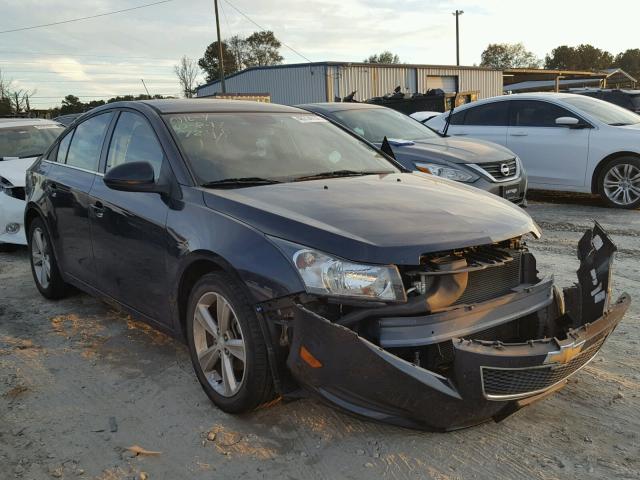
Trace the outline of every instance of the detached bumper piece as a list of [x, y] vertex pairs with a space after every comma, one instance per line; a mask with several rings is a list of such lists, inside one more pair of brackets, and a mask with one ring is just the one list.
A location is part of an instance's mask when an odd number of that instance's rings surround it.
[[[561, 293], [548, 280], [514, 291], [507, 295], [469, 307], [463, 306], [419, 317], [376, 318], [376, 343], [348, 328], [333, 322], [300, 305], [293, 309], [293, 337], [287, 364], [294, 378], [308, 390], [341, 409], [368, 418], [411, 428], [444, 431], [467, 427], [489, 420], [501, 420], [523, 407], [561, 388], [569, 377], [592, 360], [623, 317], [630, 304], [630, 297], [624, 293], [613, 305], [609, 303], [610, 269], [615, 247], [605, 232], [597, 225], [585, 234], [579, 244], [579, 283]], [[407, 358], [407, 351], [416, 348], [436, 350], [446, 361], [437, 368], [427, 369], [417, 353], [414, 362]], [[522, 341], [502, 340], [499, 336], [510, 330], [521, 332], [545, 332], [540, 337]]]

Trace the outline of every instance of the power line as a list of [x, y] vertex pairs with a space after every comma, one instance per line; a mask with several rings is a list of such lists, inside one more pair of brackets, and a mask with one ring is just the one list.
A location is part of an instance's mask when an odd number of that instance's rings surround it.
[[155, 2], [124, 9], [89, 16], [70, 19], [50, 23], [31, 26], [23, 27], [1, 31], [0, 34], [29, 30], [46, 27], [69, 23], [106, 16], [140, 9], [156, 5], [176, 1], [174, 0], [161, 0]]
[[32, 55], [55, 56], [63, 56], [103, 58], [115, 58], [139, 60], [155, 60], [174, 61], [174, 59], [163, 57], [130, 56], [111, 55], [91, 54], [78, 54], [74, 53], [70, 55], [69, 53], [36, 52], [32, 51], [10, 51], [0, 50], [0, 54], [21, 55]]
[[[56, 65], [66, 65], [89, 66], [105, 66], [128, 67], [137, 67], [160, 68], [172, 68], [173, 65], [140, 64], [112, 62], [94, 63], [67, 62], [55, 61], [54, 59]], [[25, 61], [16, 61], [0, 60], [0, 65], [42, 65], [44, 62]]]
[[[266, 28], [260, 25], [239, 9], [228, 0], [223, 0], [225, 2], [244, 17], [250, 22], [255, 25], [262, 30], [266, 30]], [[292, 47], [281, 41], [280, 43], [284, 46], [310, 63], [312, 63], [312, 60], [296, 50]]]

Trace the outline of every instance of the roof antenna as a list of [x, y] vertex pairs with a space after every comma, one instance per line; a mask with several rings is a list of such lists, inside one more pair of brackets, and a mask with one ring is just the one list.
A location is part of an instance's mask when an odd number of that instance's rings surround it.
[[396, 158], [386, 136], [385, 136], [382, 143], [381, 148], [380, 148], [382, 152], [386, 154], [395, 160]]
[[445, 126], [443, 130], [443, 136], [447, 137], [447, 134], [451, 120], [454, 108], [456, 104], [458, 92], [457, 89], [452, 100], [450, 110], [446, 120]]

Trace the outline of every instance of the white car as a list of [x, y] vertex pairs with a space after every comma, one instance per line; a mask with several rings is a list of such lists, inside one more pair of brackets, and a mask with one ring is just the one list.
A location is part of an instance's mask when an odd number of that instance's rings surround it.
[[441, 115], [441, 112], [431, 111], [419, 111], [411, 114], [409, 116], [422, 123], [426, 123], [429, 120], [437, 116]]
[[[599, 193], [609, 206], [621, 208], [637, 208], [640, 204], [640, 116], [610, 103], [584, 96], [567, 93], [531, 93], [496, 97], [462, 105], [454, 110], [448, 131], [448, 135], [473, 137], [488, 140], [505, 146], [517, 154], [527, 170], [530, 188], [567, 191]], [[448, 116], [446, 112], [425, 122], [431, 128], [442, 132]]]
[[26, 237], [23, 226], [23, 220], [25, 205], [25, 182], [26, 170], [32, 165], [36, 158], [42, 154], [65, 128], [59, 123], [43, 119], [13, 118], [0, 118], [0, 251], [12, 249], [17, 244], [26, 245]]

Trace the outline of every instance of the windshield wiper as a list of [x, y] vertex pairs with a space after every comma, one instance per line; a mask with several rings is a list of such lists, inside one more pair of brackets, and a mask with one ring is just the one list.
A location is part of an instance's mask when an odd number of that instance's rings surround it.
[[359, 176], [370, 175], [387, 174], [396, 173], [392, 171], [366, 171], [344, 170], [334, 170], [336, 171], [331, 171], [295, 177], [293, 180], [296, 181], [300, 181], [340, 177]]
[[17, 158], [24, 159], [22, 158], [38, 157], [42, 155], [42, 153], [35, 153], [33, 154], [32, 154], [20, 156]]
[[228, 178], [207, 182], [200, 185], [201, 186], [207, 188], [225, 187], [246, 186], [268, 185], [271, 184], [281, 183], [280, 181], [273, 179], [264, 178], [258, 177], [239, 177], [237, 178]]
[[607, 125], [612, 126], [624, 126], [633, 125], [630, 123], [620, 122], [616, 122], [614, 123], [610, 123]]

